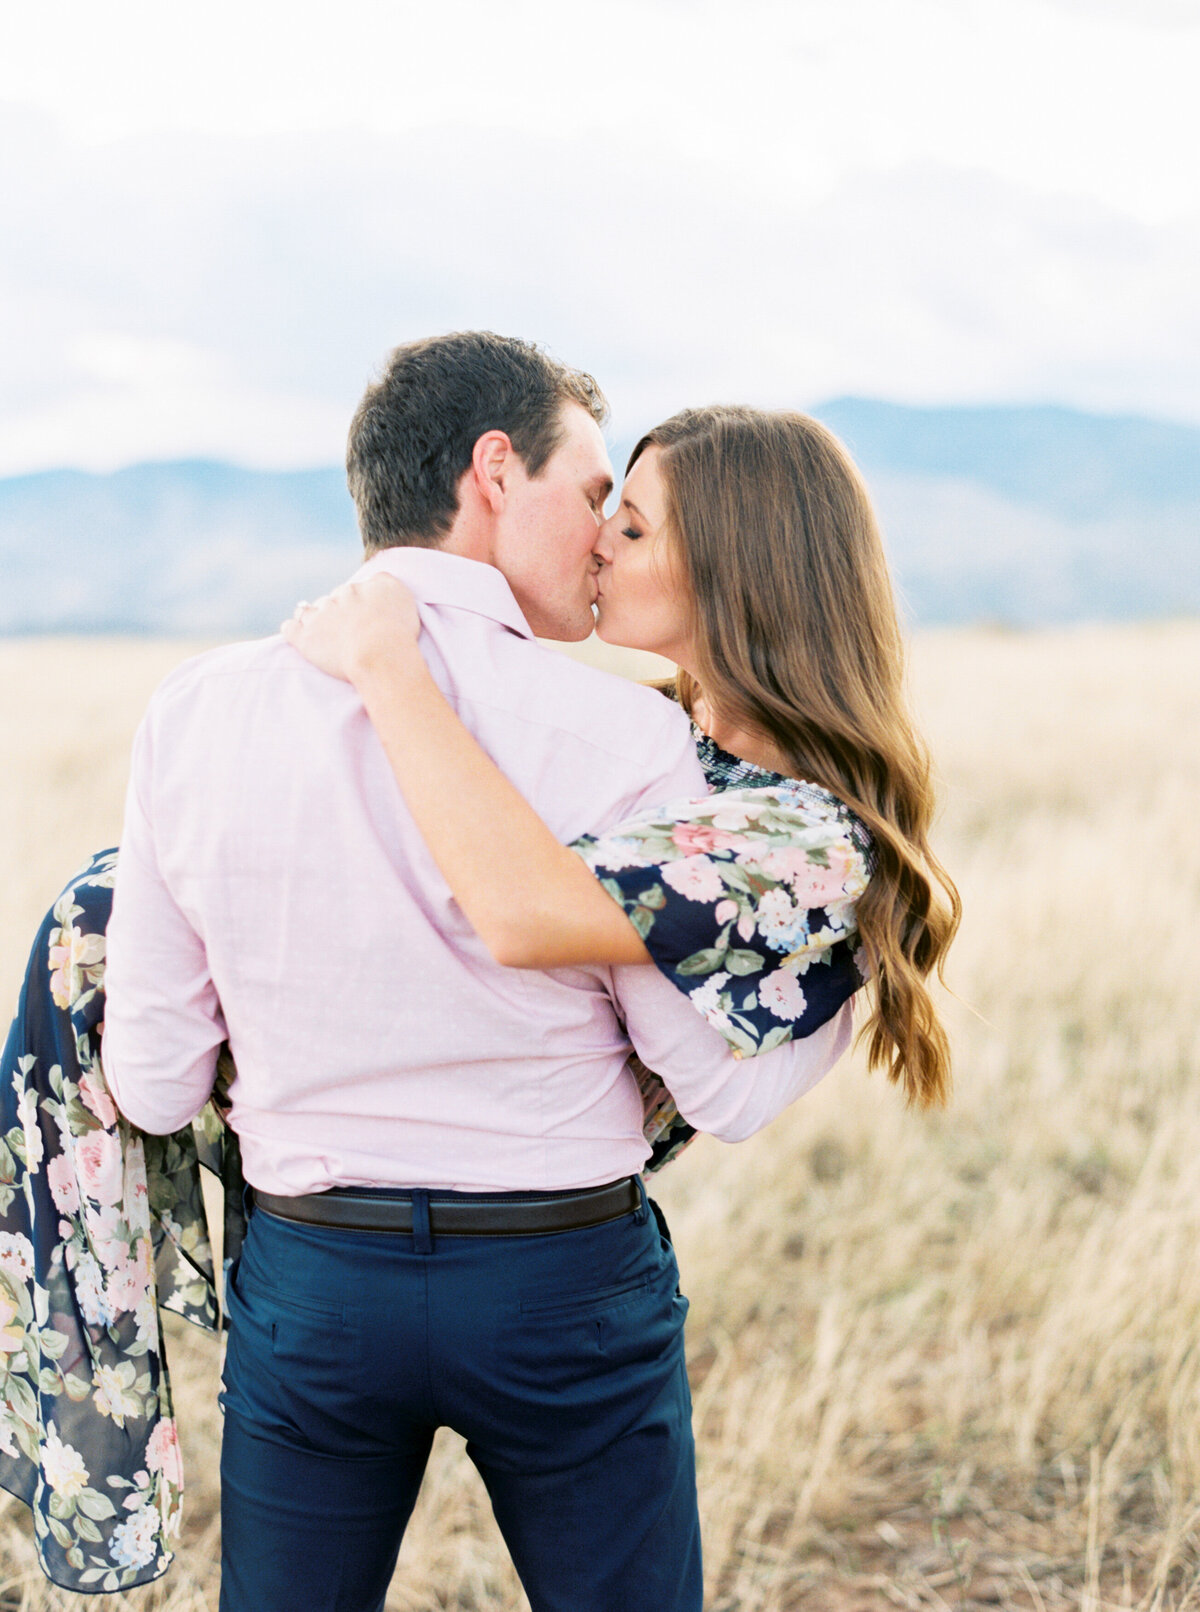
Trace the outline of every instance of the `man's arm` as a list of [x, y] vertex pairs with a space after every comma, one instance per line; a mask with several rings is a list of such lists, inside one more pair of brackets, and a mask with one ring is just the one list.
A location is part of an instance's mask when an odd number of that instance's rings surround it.
[[623, 967], [612, 970], [613, 993], [625, 1018], [628, 1034], [639, 1056], [666, 1084], [681, 1115], [692, 1125], [727, 1142], [740, 1142], [764, 1127], [786, 1107], [816, 1085], [848, 1049], [852, 1033], [852, 1006], [847, 1002], [833, 1018], [811, 1034], [754, 1057], [738, 1059], [718, 1031], [708, 1025], [688, 999], [653, 968]]
[[163, 880], [156, 855], [153, 816], [153, 704], [135, 741], [111, 918], [107, 932], [106, 1009], [101, 1065], [117, 1107], [131, 1123], [152, 1134], [168, 1134], [192, 1121], [211, 1094], [219, 1048], [227, 1033], [202, 941]]

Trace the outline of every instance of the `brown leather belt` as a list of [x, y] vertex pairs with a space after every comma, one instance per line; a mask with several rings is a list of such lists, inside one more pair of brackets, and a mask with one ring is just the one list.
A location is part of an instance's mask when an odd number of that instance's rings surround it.
[[[457, 1197], [428, 1192], [429, 1233], [444, 1236], [537, 1236], [596, 1226], [638, 1210], [643, 1202], [636, 1176], [600, 1187], [542, 1195], [482, 1194]], [[290, 1197], [253, 1190], [253, 1203], [268, 1213], [292, 1221], [335, 1229], [412, 1234], [413, 1228], [413, 1195], [409, 1192], [368, 1193], [340, 1187], [321, 1193]]]

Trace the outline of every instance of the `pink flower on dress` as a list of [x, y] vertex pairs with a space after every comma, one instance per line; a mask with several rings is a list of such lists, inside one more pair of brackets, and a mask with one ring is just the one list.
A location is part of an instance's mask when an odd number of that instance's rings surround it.
[[735, 836], [706, 824], [681, 822], [674, 826], [672, 834], [673, 844], [687, 853], [703, 853], [736, 848], [739, 842]]
[[806, 871], [808, 866], [808, 855], [802, 848], [789, 845], [768, 850], [761, 857], [761, 865], [764, 872], [776, 880], [789, 881]]
[[807, 907], [824, 907], [843, 898], [845, 891], [845, 873], [837, 867], [826, 867], [806, 862], [805, 867], [794, 875], [791, 882], [798, 904]]
[[92, 1246], [103, 1268], [110, 1273], [129, 1258], [129, 1238], [118, 1206], [109, 1205], [97, 1212], [91, 1211], [85, 1212], [86, 1224]]
[[112, 1131], [96, 1130], [75, 1141], [75, 1155], [79, 1179], [84, 1195], [103, 1204], [115, 1204], [121, 1200], [123, 1183], [123, 1164], [120, 1140]]
[[33, 1244], [24, 1233], [0, 1232], [0, 1268], [12, 1283], [25, 1283], [35, 1274]]
[[805, 907], [823, 906], [844, 895], [845, 871], [842, 858], [836, 856], [829, 867], [812, 862], [804, 848], [788, 847], [770, 851], [762, 859], [762, 871], [790, 886], [799, 905]]
[[665, 883], [689, 900], [700, 902], [717, 902], [724, 894], [724, 885], [719, 873], [711, 861], [703, 855], [694, 855], [664, 866], [662, 876]]
[[712, 811], [711, 820], [714, 828], [738, 834], [749, 826], [756, 816], [755, 808], [743, 800], [736, 800], [726, 793]]
[[118, 1264], [106, 1281], [106, 1290], [110, 1301], [116, 1313], [135, 1312], [148, 1292], [150, 1285], [150, 1273], [144, 1260], [126, 1256]]
[[72, 1215], [78, 1211], [80, 1204], [78, 1185], [70, 1156], [64, 1153], [53, 1157], [47, 1166], [47, 1177], [52, 1197], [58, 1211], [64, 1215]]
[[110, 1127], [117, 1122], [117, 1109], [103, 1082], [90, 1071], [82, 1073], [79, 1085], [79, 1093], [84, 1104], [96, 1117], [104, 1127]]
[[176, 1424], [173, 1419], [167, 1418], [158, 1422], [150, 1436], [146, 1449], [146, 1462], [150, 1471], [161, 1473], [166, 1480], [178, 1487], [182, 1485], [183, 1479], [182, 1462]]
[[760, 1003], [776, 1017], [788, 1021], [794, 1021], [802, 1015], [806, 1006], [806, 998], [797, 978], [790, 970], [777, 969], [761, 983], [758, 994]]
[[739, 911], [738, 904], [730, 898], [720, 902], [716, 907], [714, 916], [717, 923], [723, 924], [732, 920], [738, 916]]

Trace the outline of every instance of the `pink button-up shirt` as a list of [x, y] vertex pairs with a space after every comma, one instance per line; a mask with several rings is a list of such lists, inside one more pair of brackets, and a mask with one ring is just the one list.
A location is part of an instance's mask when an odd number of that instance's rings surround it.
[[[277, 637], [208, 652], [178, 668], [155, 693], [136, 740], [108, 946], [104, 1069], [115, 1099], [131, 1122], [160, 1134], [190, 1122], [210, 1095], [219, 1045], [228, 1038], [237, 1067], [230, 1122], [240, 1137], [246, 1178], [260, 1189], [293, 1195], [345, 1184], [496, 1190], [579, 1188], [635, 1173], [647, 1156], [638, 1090], [625, 1064], [631, 1045], [664, 1077], [689, 1121], [732, 1141], [752, 1133], [827, 1071], [849, 1039], [849, 1008], [818, 1034], [752, 1060], [735, 1061], [723, 1040], [653, 966], [532, 971], [497, 966], [463, 917], [413, 824], [355, 690], [318, 672]], [[606, 829], [642, 807], [707, 792], [683, 714], [660, 695], [557, 655], [536, 643], [503, 576], [492, 567], [429, 549], [397, 548], [373, 557], [358, 575], [384, 570], [403, 578], [420, 601], [426, 659], [460, 716], [564, 842]]]

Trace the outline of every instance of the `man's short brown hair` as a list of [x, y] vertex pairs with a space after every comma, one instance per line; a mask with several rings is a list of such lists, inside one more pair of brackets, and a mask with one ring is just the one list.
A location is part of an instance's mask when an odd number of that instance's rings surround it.
[[448, 533], [458, 509], [458, 482], [471, 463], [475, 442], [490, 429], [506, 432], [531, 478], [539, 474], [561, 441], [563, 404], [578, 403], [601, 425], [608, 415], [607, 403], [592, 376], [558, 363], [532, 343], [482, 331], [455, 333], [405, 344], [392, 351], [382, 377], [367, 389], [351, 424], [347, 454], [347, 476], [367, 554], [392, 546], [436, 546]]

